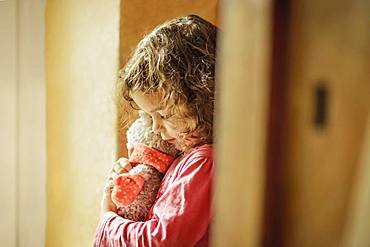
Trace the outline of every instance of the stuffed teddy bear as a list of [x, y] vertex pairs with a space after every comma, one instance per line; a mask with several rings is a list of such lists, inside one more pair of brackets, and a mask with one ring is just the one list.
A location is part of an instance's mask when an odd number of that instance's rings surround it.
[[114, 185], [111, 196], [112, 200], [118, 208], [117, 212], [121, 217], [137, 221], [144, 221], [156, 198], [161, 181], [167, 169], [175, 158], [179, 155], [179, 151], [171, 144], [163, 140], [159, 134], [155, 134], [152, 130], [152, 122], [151, 117], [140, 110], [139, 117], [130, 127], [127, 132], [127, 146], [129, 153], [129, 159], [130, 164], [133, 168], [126, 173], [123, 173], [114, 178]]

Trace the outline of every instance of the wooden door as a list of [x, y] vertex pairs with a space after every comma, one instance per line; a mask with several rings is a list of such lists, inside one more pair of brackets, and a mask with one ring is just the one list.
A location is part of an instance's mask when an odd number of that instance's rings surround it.
[[271, 129], [280, 133], [271, 133], [275, 136], [269, 147], [278, 159], [269, 158], [268, 187], [269, 195], [266, 213], [270, 218], [265, 222], [269, 232], [265, 237], [269, 246], [337, 246], [341, 244], [347, 222], [348, 206], [351, 199], [351, 193], [355, 180], [369, 107], [370, 89], [370, 75], [368, 71], [370, 67], [370, 43], [369, 20], [370, 5], [368, 1], [310, 1], [282, 1], [276, 4], [276, 29], [274, 35], [277, 41], [274, 46], [275, 58], [272, 82], [276, 83], [274, 89], [281, 98], [277, 98], [272, 102], [280, 104], [279, 113], [272, 116], [276, 125]]
[[351, 219], [350, 206], [360, 170], [359, 161], [363, 145], [366, 121], [369, 114], [370, 84], [370, 45], [369, 18], [370, 6], [367, 0], [339, 1], [300, 0], [296, 1], [243, 1], [223, 1], [220, 7], [220, 23], [223, 30], [220, 41], [218, 76], [218, 116], [216, 124], [217, 146], [216, 215], [213, 240], [216, 246], [279, 246], [298, 247], [312, 246], [316, 247], [345, 246], [344, 237], [348, 235], [348, 223]]

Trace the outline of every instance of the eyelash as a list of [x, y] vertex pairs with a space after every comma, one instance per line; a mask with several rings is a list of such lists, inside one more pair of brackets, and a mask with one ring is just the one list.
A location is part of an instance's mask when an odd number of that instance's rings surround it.
[[160, 114], [159, 114], [161, 119], [163, 120], [167, 120], [171, 117], [167, 115], [168, 116], [164, 116]]

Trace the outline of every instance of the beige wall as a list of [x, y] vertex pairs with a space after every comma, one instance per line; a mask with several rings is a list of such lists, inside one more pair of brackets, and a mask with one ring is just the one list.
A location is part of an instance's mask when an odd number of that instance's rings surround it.
[[18, 247], [34, 247], [43, 246], [45, 241], [46, 207], [46, 171], [47, 167], [46, 162], [46, 111], [45, 54], [44, 32], [45, 24], [45, 0], [18, 0], [18, 62], [17, 66], [18, 72], [18, 175], [18, 231]]
[[91, 246], [94, 232], [99, 216], [99, 204], [102, 191], [103, 180], [115, 154], [116, 147], [115, 110], [112, 98], [118, 64], [119, 38], [119, 0], [99, 1], [75, 1], [71, 0], [61, 1], [49, 0], [46, 7], [46, 37], [47, 113], [47, 217], [46, 246], [55, 247]]
[[0, 187], [0, 210], [3, 214], [0, 224], [0, 246], [15, 246], [16, 242], [16, 231], [17, 212], [16, 208], [17, 202], [17, 186], [16, 182], [17, 166], [17, 75], [16, 64], [17, 52], [16, 48], [17, 36], [16, 24], [17, 20], [16, 11], [17, 4], [13, 1], [0, 2], [0, 21], [2, 25], [0, 29], [0, 52], [1, 56], [0, 63], [0, 147], [1, 151], [0, 160], [0, 180], [3, 184]]
[[[125, 0], [121, 0], [120, 41], [120, 64], [123, 65], [126, 61], [130, 53], [145, 34], [151, 31], [156, 26], [167, 20], [184, 15], [191, 14], [196, 14], [214, 23], [217, 23], [217, 14], [218, 0], [181, 0], [177, 1], [169, 0], [158, 1], [154, 0], [137, 0], [133, 1]], [[123, 155], [128, 154], [125, 145], [125, 134], [123, 131], [119, 137], [119, 147], [118, 154]]]
[[1, 34], [0, 45], [0, 123], [0, 180], [3, 185], [0, 190], [0, 210], [3, 214], [0, 226], [0, 246], [38, 247], [43, 246], [45, 241], [46, 203], [45, 181], [46, 163], [45, 98], [44, 57], [44, 22], [45, 0], [20, 0], [16, 1], [0, 1]]

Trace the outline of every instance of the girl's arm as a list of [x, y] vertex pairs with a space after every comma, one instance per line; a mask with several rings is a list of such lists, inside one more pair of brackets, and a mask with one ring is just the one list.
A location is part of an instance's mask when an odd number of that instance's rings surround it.
[[98, 225], [94, 246], [104, 247], [111, 246], [170, 246], [193, 246], [206, 234], [211, 218], [211, 195], [212, 181], [214, 169], [212, 160], [205, 157], [197, 157], [188, 162], [178, 174], [174, 173], [175, 179], [168, 187], [158, 198], [153, 208], [151, 218], [144, 222], [136, 222], [122, 218], [113, 212], [105, 212]]

